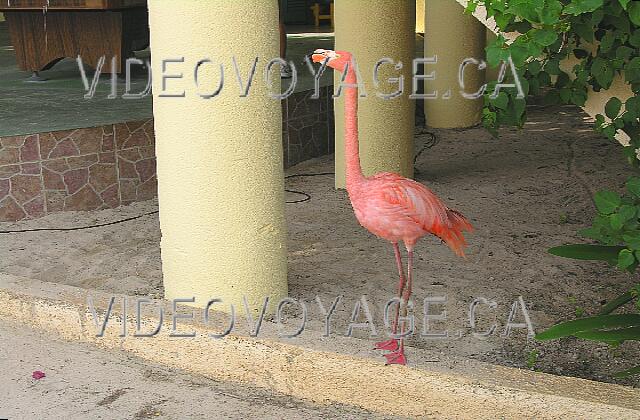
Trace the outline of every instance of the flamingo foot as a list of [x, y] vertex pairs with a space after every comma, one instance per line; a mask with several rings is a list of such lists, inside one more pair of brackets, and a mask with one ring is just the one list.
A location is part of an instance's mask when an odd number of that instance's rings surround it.
[[384, 356], [387, 360], [387, 361], [386, 365], [397, 364], [402, 365], [406, 365], [407, 363], [406, 357], [405, 357], [403, 349], [399, 349], [399, 350], [386, 354]]
[[375, 345], [374, 349], [377, 350], [383, 350], [394, 351], [398, 350], [399, 346], [399, 340], [397, 339], [391, 339], [389, 340], [375, 343]]

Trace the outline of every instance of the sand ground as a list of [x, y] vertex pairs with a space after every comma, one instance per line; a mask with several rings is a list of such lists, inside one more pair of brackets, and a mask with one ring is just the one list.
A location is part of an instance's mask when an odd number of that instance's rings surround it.
[[[600, 263], [566, 260], [545, 253], [550, 246], [581, 241], [576, 231], [589, 225], [595, 211], [590, 196], [600, 188], [620, 189], [631, 172], [621, 155], [621, 147], [593, 132], [584, 114], [574, 107], [530, 108], [529, 121], [523, 130], [504, 130], [500, 138], [492, 138], [484, 129], [434, 130], [439, 143], [422, 154], [416, 162], [417, 177], [451, 206], [466, 214], [477, 230], [469, 239], [468, 259], [459, 259], [435, 238], [421, 240], [416, 251], [414, 293], [418, 331], [423, 329], [423, 299], [446, 297], [446, 303], [432, 306], [430, 314], [446, 310], [447, 321], [431, 321], [431, 331], [449, 330], [449, 338], [439, 339], [413, 336], [408, 345], [488, 362], [612, 382], [611, 373], [639, 364], [640, 352], [637, 343], [626, 343], [615, 351], [603, 345], [570, 339], [543, 344], [527, 338], [527, 329], [516, 329], [507, 337], [502, 337], [513, 302], [522, 296], [536, 332], [580, 311], [595, 313], [602, 304], [637, 283], [637, 278]], [[312, 195], [308, 202], [287, 205], [290, 295], [308, 303], [310, 326], [321, 329], [323, 322], [314, 300], [317, 295], [328, 305], [337, 295], [343, 295], [332, 324], [336, 334], [345, 334], [354, 305], [364, 295], [381, 330], [383, 304], [392, 297], [397, 277], [391, 246], [363, 230], [352, 215], [346, 192], [334, 190], [332, 176], [289, 178], [286, 187]], [[82, 287], [155, 297], [162, 297], [160, 234], [157, 214], [126, 223], [95, 229], [67, 232], [20, 233], [0, 236], [0, 272]], [[155, 210], [158, 202], [150, 201], [112, 210], [87, 213], [59, 213], [34, 221], [0, 225], [0, 230], [81, 226], [121, 219]], [[288, 170], [288, 174], [328, 172], [334, 167], [331, 156], [302, 163]], [[469, 318], [469, 305], [478, 297], [496, 303], [493, 308], [481, 303], [477, 308], [476, 331], [483, 331], [496, 324], [495, 334], [483, 339], [473, 336]], [[420, 133], [416, 138], [417, 150], [430, 136]], [[638, 387], [638, 378], [617, 381]], [[356, 335], [366, 335], [369, 331], [359, 330]], [[523, 321], [519, 310], [517, 321]], [[290, 194], [289, 200], [300, 198]]]

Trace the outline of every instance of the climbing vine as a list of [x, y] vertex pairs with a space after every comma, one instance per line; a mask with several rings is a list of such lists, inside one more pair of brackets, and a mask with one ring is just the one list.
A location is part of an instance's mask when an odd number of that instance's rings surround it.
[[[613, 96], [607, 102], [603, 114], [596, 115], [594, 129], [613, 140], [618, 135], [628, 135], [629, 143], [621, 148], [633, 171], [640, 166], [640, 1], [620, 0], [469, 0], [466, 12], [474, 12], [478, 6], [484, 6], [489, 18], [493, 18], [500, 34], [486, 49], [486, 61], [492, 68], [511, 60], [525, 95], [541, 97], [544, 104], [570, 104], [584, 106], [590, 94], [607, 90], [620, 81], [628, 85], [632, 94], [627, 99]], [[580, 232], [598, 243], [568, 245], [549, 249], [552, 254], [576, 259], [601, 260], [633, 273], [640, 263], [640, 178], [631, 176], [626, 183], [626, 195], [610, 191], [600, 191], [593, 197], [598, 211], [591, 227]], [[628, 340], [640, 340], [640, 314], [611, 314], [617, 309], [632, 301], [636, 311], [640, 310], [640, 286], [636, 286], [601, 309], [598, 315], [559, 324], [538, 335], [539, 340], [553, 339], [569, 335], [616, 345]], [[525, 99], [518, 98], [516, 89], [497, 89], [494, 81], [485, 94], [482, 124], [496, 136], [500, 127], [508, 126], [522, 127], [526, 120]], [[622, 373], [627, 375], [640, 373], [639, 366]]]
[[[478, 5], [484, 6], [489, 17], [494, 19], [501, 34], [487, 48], [487, 63], [494, 68], [511, 57], [526, 95], [542, 95], [545, 104], [574, 104], [583, 107], [591, 90], [596, 92], [609, 89], [618, 73], [622, 76], [635, 95], [625, 101], [619, 98], [612, 98], [607, 105], [605, 114], [597, 117], [595, 127], [611, 139], [620, 130], [631, 138], [631, 145], [625, 148], [626, 155], [636, 160], [636, 149], [640, 148], [640, 127], [637, 120], [640, 115], [640, 48], [640, 2], [625, 0], [471, 0], [468, 4], [467, 11], [474, 11]], [[502, 126], [522, 126], [526, 119], [524, 100], [516, 98], [516, 89], [503, 89], [496, 98], [490, 99], [492, 90], [488, 88], [483, 115], [483, 124], [492, 131]]]

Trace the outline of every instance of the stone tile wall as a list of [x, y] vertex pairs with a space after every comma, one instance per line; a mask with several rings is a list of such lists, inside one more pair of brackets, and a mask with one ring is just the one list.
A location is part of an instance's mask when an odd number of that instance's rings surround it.
[[156, 195], [155, 156], [154, 147], [153, 120], [136, 122], [120, 123], [101, 127], [43, 133], [25, 136], [0, 137], [0, 221], [14, 221], [30, 218], [36, 218], [52, 212], [105, 209], [152, 198]]
[[[155, 144], [152, 119], [141, 121], [120, 123], [99, 127], [0, 138], [0, 221], [15, 221], [41, 217], [49, 213], [61, 211], [85, 211], [110, 208], [150, 199], [157, 195]], [[284, 166], [289, 167], [305, 160], [333, 152], [334, 138], [332, 87], [323, 87], [319, 99], [311, 99], [312, 92], [299, 92], [282, 101]]]
[[334, 111], [332, 95], [334, 86], [320, 87], [320, 99], [312, 99], [313, 91], [308, 91], [295, 93], [282, 102], [284, 164], [286, 168], [306, 160], [328, 154], [333, 153], [335, 138], [334, 133]]

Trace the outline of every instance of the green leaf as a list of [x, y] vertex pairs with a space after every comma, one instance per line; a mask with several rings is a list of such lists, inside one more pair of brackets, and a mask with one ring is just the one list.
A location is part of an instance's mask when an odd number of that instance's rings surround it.
[[630, 21], [636, 26], [640, 26], [640, 3], [636, 1], [632, 1], [628, 6], [627, 9], [629, 16]]
[[621, 295], [601, 308], [599, 315], [605, 315], [609, 314], [618, 308], [622, 306], [627, 303], [633, 299], [633, 295], [630, 291]]
[[603, 58], [598, 56], [593, 60], [591, 68], [591, 73], [595, 76], [601, 75], [605, 70], [607, 66], [607, 61]]
[[555, 85], [560, 88], [569, 86], [571, 82], [571, 81], [567, 73], [561, 72], [560, 73], [557, 78], [556, 81]]
[[632, 46], [637, 48], [640, 47], [640, 30], [635, 30], [631, 36], [630, 34], [629, 41], [629, 42]]
[[613, 125], [607, 125], [609, 126], [604, 126], [602, 129], [602, 133], [610, 139], [614, 141], [615, 137], [617, 130], [615, 126]]
[[482, 119], [483, 126], [490, 131], [492, 135], [497, 136], [496, 125], [497, 117], [496, 113], [486, 108], [483, 108]]
[[591, 15], [591, 21], [592, 25], [597, 26], [598, 26], [603, 19], [604, 17], [604, 11], [601, 7], [601, 9], [596, 9]]
[[537, 95], [540, 93], [539, 88], [539, 84], [538, 79], [534, 78], [533, 78], [529, 80], [529, 87], [531, 95]]
[[486, 48], [487, 62], [492, 67], [496, 67], [503, 61], [507, 60], [509, 56], [509, 53], [507, 49], [503, 48], [505, 42], [504, 38], [500, 35], [495, 41]]
[[506, 12], [516, 15], [525, 19], [531, 22], [537, 22], [539, 16], [534, 3], [527, 0], [511, 0], [508, 4], [509, 6]]
[[614, 192], [605, 190], [596, 192], [594, 198], [596, 206], [599, 212], [603, 214], [611, 214], [620, 206], [622, 201], [620, 196]]
[[519, 123], [518, 126], [520, 126], [524, 123], [523, 116], [525, 112], [526, 108], [526, 100], [524, 99], [519, 99], [517, 98], [512, 101], [513, 105], [513, 111], [517, 118]]
[[589, 238], [596, 240], [600, 240], [602, 235], [601, 234], [600, 229], [598, 229], [594, 227], [588, 227], [590, 228], [580, 229], [578, 233], [583, 236]]
[[627, 180], [626, 185], [626, 187], [627, 191], [637, 198], [640, 198], [640, 178], [636, 177], [631, 177]]
[[622, 106], [622, 102], [616, 97], [611, 97], [605, 106], [605, 113], [608, 117], [612, 119], [616, 118], [619, 114], [620, 110]]
[[627, 10], [628, 4], [631, 1], [629, 0], [618, 0], [618, 1], [624, 10]]
[[574, 336], [580, 338], [594, 341], [615, 342], [629, 340], [640, 340], [640, 326], [610, 330], [602, 330], [586, 331], [575, 333]]
[[501, 91], [495, 99], [490, 99], [490, 103], [496, 107], [503, 110], [507, 109], [509, 101], [509, 97], [505, 92]]
[[618, 71], [623, 69], [625, 64], [625, 60], [624, 59], [620, 59], [614, 58], [615, 59], [611, 59], [611, 66], [614, 71]]
[[619, 213], [615, 213], [611, 215], [610, 216], [610, 221], [611, 227], [615, 230], [621, 230], [625, 222], [622, 218]]
[[620, 208], [618, 212], [618, 213], [622, 219], [626, 222], [632, 219], [636, 216], [637, 212], [637, 207], [627, 204], [623, 204]]
[[541, 69], [541, 64], [539, 61], [535, 60], [528, 63], [527, 68], [528, 71], [534, 76], [539, 74]]
[[613, 69], [610, 67], [608, 65], [604, 72], [600, 76], [596, 76], [596, 80], [597, 80], [599, 85], [606, 89], [608, 89], [611, 87], [611, 83], [613, 83]]
[[592, 75], [596, 78], [597, 81], [603, 88], [608, 89], [612, 82], [614, 73], [612, 68], [607, 60], [599, 56], [594, 59], [592, 64], [591, 71]]
[[623, 239], [627, 246], [632, 249], [635, 250], [640, 250], [640, 231], [634, 231], [623, 235]]
[[613, 46], [615, 42], [616, 38], [615, 34], [612, 32], [607, 32], [605, 34], [600, 41], [600, 51], [603, 52], [608, 52]]
[[[542, 56], [543, 56], [544, 50], [545, 47], [537, 43], [533, 42], [529, 42], [524, 44], [528, 52], [528, 56], [530, 56], [526, 58], [532, 57], [535, 58]], [[550, 47], [548, 48], [552, 48], [554, 47]]]
[[551, 83], [551, 79], [550, 74], [545, 71], [541, 71], [538, 75], [538, 80], [541, 86], [547, 86]]
[[555, 90], [549, 90], [543, 98], [543, 104], [546, 105], [554, 105], [560, 103], [560, 98], [559, 93]]
[[587, 100], [588, 95], [586, 90], [574, 90], [572, 93], [572, 97], [571, 99], [574, 104], [581, 107], [584, 106]]
[[574, 0], [564, 8], [564, 13], [571, 14], [576, 16], [584, 13], [591, 12], [603, 6], [603, 0]]
[[635, 57], [629, 61], [624, 67], [625, 75], [625, 80], [628, 82], [633, 82], [640, 79], [640, 57]]
[[593, 44], [594, 40], [594, 34], [593, 25], [582, 23], [572, 24], [572, 28], [577, 35], [582, 39]]
[[630, 114], [631, 117], [635, 118], [639, 118], [640, 116], [640, 97], [636, 96], [629, 98], [625, 103], [625, 111]]
[[622, 270], [626, 269], [632, 265], [636, 261], [634, 256], [632, 252], [628, 249], [624, 249], [619, 252], [617, 266]]
[[508, 13], [504, 13], [504, 14], [495, 15], [494, 17], [496, 21], [496, 23], [499, 29], [504, 30], [507, 26], [511, 24], [515, 17], [513, 14]]
[[561, 71], [559, 67], [559, 60], [557, 59], [549, 59], [545, 65], [544, 70], [551, 75], [557, 75], [561, 73]]
[[556, 32], [552, 30], [546, 29], [541, 29], [533, 31], [533, 40], [539, 44], [545, 46], [551, 45], [557, 41], [558, 36]]
[[531, 55], [529, 49], [526, 45], [518, 44], [514, 42], [509, 48], [509, 52], [511, 56], [516, 67], [521, 67], [525, 62]]
[[550, 254], [562, 257], [581, 260], [590, 260], [605, 261], [612, 265], [617, 263], [620, 251], [627, 248], [619, 246], [593, 245], [589, 244], [573, 244], [554, 247], [547, 250]]
[[475, 11], [478, 5], [479, 4], [473, 1], [469, 1], [465, 9], [465, 12], [469, 14], [473, 14]]
[[633, 53], [634, 51], [633, 49], [627, 46], [621, 46], [616, 49], [616, 58], [622, 59], [624, 60], [628, 60]]
[[[627, 14], [622, 15], [618, 16], [607, 15], [607, 21], [610, 21], [615, 27], [624, 32], [625, 36], [631, 32], [631, 23], [629, 19]], [[603, 9], [598, 9], [601, 10]]]
[[640, 365], [633, 368], [620, 372], [614, 374], [614, 377], [621, 378], [622, 378], [638, 374], [640, 374]]
[[640, 314], [618, 314], [614, 315], [601, 315], [568, 321], [556, 325], [536, 335], [536, 340], [544, 341], [573, 335], [580, 332], [587, 331], [614, 328], [636, 327], [640, 325]]
[[545, 0], [543, 8], [539, 12], [540, 22], [545, 25], [554, 25], [559, 21], [563, 6], [559, 0]]

